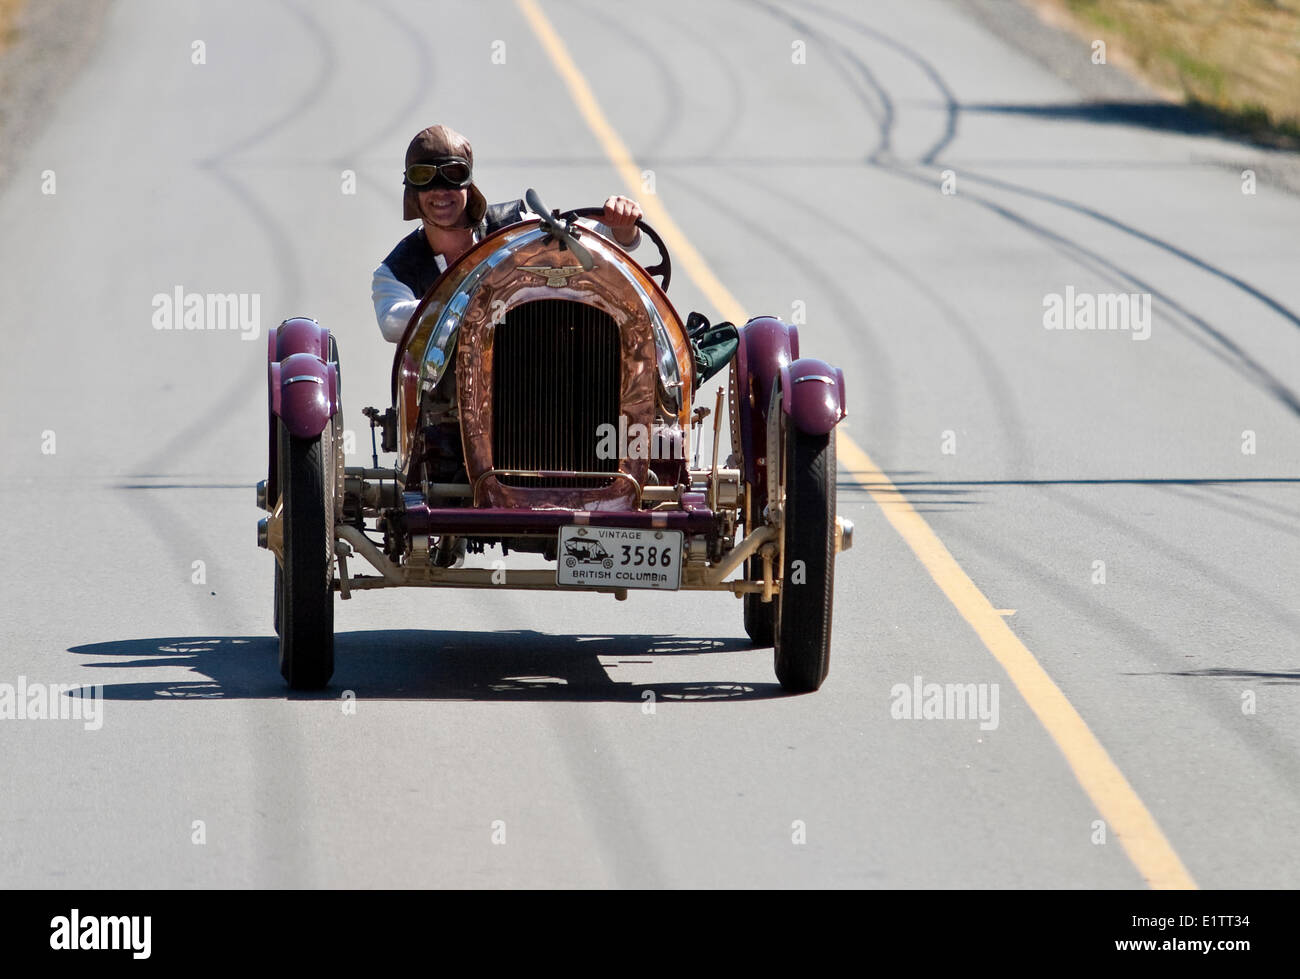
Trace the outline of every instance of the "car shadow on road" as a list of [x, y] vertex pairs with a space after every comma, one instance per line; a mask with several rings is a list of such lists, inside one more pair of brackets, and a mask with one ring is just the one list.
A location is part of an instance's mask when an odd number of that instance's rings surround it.
[[[69, 653], [97, 658], [83, 665], [89, 670], [160, 668], [173, 677], [178, 668], [194, 671], [198, 678], [102, 684], [105, 700], [281, 699], [338, 699], [348, 690], [359, 700], [459, 700], [593, 702], [651, 702], [645, 693], [652, 690], [655, 701], [685, 702], [751, 700], [785, 696], [778, 684], [708, 680], [656, 682], [644, 678], [656, 664], [672, 658], [748, 651], [770, 669], [771, 649], [755, 649], [743, 638], [716, 639], [644, 634], [553, 635], [524, 630], [485, 632], [421, 630], [379, 630], [336, 634], [335, 672], [328, 689], [303, 694], [288, 690], [278, 673], [278, 639], [273, 636], [191, 636], [116, 640], [70, 647]], [[630, 666], [643, 678], [635, 682], [617, 679]]]

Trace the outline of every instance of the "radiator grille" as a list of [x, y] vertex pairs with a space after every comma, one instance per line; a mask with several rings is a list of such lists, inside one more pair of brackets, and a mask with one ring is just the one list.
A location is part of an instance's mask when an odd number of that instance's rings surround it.
[[[609, 473], [618, 470], [619, 458], [598, 459], [599, 429], [608, 423], [617, 431], [621, 378], [619, 329], [611, 316], [594, 307], [566, 300], [538, 300], [514, 307], [496, 327], [493, 343], [493, 465], [499, 469], [566, 470]], [[612, 479], [502, 476], [500, 482], [507, 486], [597, 488], [609, 485]]]

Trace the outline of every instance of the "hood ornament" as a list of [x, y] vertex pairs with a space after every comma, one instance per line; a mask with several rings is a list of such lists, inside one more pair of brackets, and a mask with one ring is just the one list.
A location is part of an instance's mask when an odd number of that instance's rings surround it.
[[592, 269], [594, 261], [590, 251], [577, 240], [577, 230], [571, 218], [566, 221], [560, 221], [558, 211], [548, 213], [535, 190], [528, 188], [525, 194], [525, 200], [528, 207], [538, 218], [541, 225], [553, 239], [559, 240], [560, 249], [569, 249], [585, 271]]
[[584, 271], [582, 265], [576, 266], [553, 267], [537, 266], [519, 266], [519, 270], [532, 272], [547, 278], [546, 285], [552, 287], [560, 287], [566, 285], [569, 278], [578, 273]]

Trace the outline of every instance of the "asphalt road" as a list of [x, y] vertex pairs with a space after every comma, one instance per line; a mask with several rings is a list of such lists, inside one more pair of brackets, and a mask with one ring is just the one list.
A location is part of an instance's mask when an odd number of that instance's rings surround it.
[[[0, 682], [103, 684], [103, 721], [0, 719], [0, 886], [496, 886], [1143, 887], [1159, 879], [1103, 816], [1105, 772], [1070, 755], [1050, 727], [1064, 716], [1018, 682], [882, 506], [879, 481], [841, 459], [840, 512], [857, 522], [856, 548], [839, 559], [831, 675], [817, 695], [782, 696], [768, 650], [747, 648], [738, 601], [721, 595], [602, 597], [413, 590], [360, 595], [337, 606], [337, 674], [324, 695], [288, 696], [276, 669], [269, 554], [254, 547], [254, 484], [265, 468], [265, 332], [286, 315], [311, 314], [338, 335], [354, 464], [369, 455], [361, 407], [386, 404], [390, 355], [369, 308], [369, 273], [401, 235], [399, 174], [405, 142], [422, 126], [445, 121], [474, 140], [479, 184], [496, 201], [536, 187], [550, 206], [583, 206], [628, 189], [528, 17], [514, 3], [128, 1], [113, 6], [92, 54], [0, 194], [0, 501], [7, 516]], [[1081, 719], [1154, 824], [1190, 880], [1203, 887], [1300, 887], [1300, 274], [1300, 200], [1265, 180], [1243, 195], [1241, 172], [1262, 154], [1182, 127], [1164, 112], [1089, 106], [1040, 64], [946, 1], [619, 4], [542, 0], [539, 5], [665, 210], [745, 312], [804, 317], [803, 350], [841, 365], [849, 378], [846, 435], [881, 468]], [[1151, 334], [1045, 330], [1044, 296], [1066, 292], [1151, 294]], [[256, 343], [233, 331], [156, 331], [153, 296], [177, 290], [260, 296]], [[970, 719], [895, 719], [893, 687], [917, 679], [997, 688], [997, 726]], [[669, 293], [681, 311], [721, 312], [684, 270]]]

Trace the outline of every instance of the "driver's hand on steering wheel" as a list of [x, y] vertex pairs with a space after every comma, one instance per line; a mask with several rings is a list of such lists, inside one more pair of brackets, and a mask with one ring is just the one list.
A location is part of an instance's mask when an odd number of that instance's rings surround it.
[[634, 223], [643, 216], [639, 203], [629, 198], [616, 195], [608, 198], [603, 204], [604, 212], [600, 221], [612, 229], [614, 238], [620, 245], [627, 246], [635, 242], [637, 234]]

